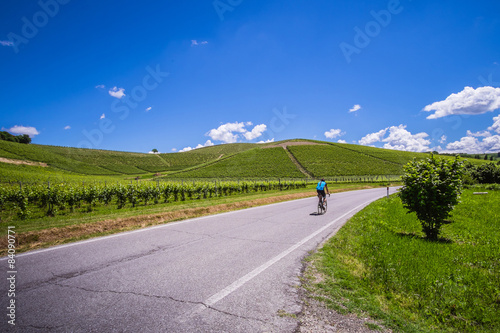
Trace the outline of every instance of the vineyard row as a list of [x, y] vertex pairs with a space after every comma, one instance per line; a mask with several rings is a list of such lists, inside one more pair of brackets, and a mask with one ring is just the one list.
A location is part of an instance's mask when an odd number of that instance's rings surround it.
[[89, 212], [98, 204], [108, 205], [114, 203], [119, 210], [129, 204], [133, 207], [142, 204], [147, 205], [151, 203], [157, 204], [161, 202], [165, 203], [197, 199], [203, 199], [226, 196], [237, 194], [273, 190], [285, 190], [303, 188], [307, 185], [305, 181], [269, 181], [265, 182], [230, 182], [198, 183], [190, 184], [157, 182], [133, 184], [91, 184], [84, 186], [80, 186], [68, 184], [47, 185], [26, 185], [17, 187], [0, 187], [0, 211], [10, 208], [15, 209], [19, 218], [24, 219], [31, 215], [30, 207], [38, 207], [46, 210], [46, 216], [55, 216], [59, 210], [64, 210], [68, 208], [71, 212], [77, 207], [86, 206]]

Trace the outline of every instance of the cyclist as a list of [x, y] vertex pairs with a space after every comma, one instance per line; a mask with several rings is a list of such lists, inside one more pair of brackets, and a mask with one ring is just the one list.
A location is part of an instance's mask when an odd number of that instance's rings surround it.
[[322, 178], [320, 182], [319, 181], [316, 190], [317, 188], [317, 190], [319, 201], [322, 205], [323, 208], [322, 198], [323, 198], [323, 202], [326, 202], [326, 197], [325, 188], [328, 193], [330, 196], [329, 190], [324, 178]]

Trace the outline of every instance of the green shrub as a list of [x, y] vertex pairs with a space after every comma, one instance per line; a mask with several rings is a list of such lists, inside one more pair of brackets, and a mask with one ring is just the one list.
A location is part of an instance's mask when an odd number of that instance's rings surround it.
[[435, 159], [434, 156], [425, 160], [418, 161], [414, 160], [404, 167], [404, 174], [402, 178], [404, 185], [399, 194], [405, 207], [411, 212], [415, 212], [422, 225], [422, 229], [427, 238], [434, 240], [438, 238], [441, 227], [446, 221], [454, 207], [459, 201], [459, 197], [462, 191], [463, 185], [463, 163], [459, 161], [458, 157], [453, 161], [441, 159]]

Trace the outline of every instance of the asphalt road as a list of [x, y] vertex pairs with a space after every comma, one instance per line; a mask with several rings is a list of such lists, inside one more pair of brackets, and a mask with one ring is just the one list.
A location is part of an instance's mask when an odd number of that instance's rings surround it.
[[[0, 259], [4, 277], [0, 283], [1, 303], [0, 331], [41, 332], [45, 331], [58, 332], [293, 332], [298, 323], [291, 314], [301, 311], [300, 299], [297, 293], [303, 258], [323, 241], [334, 233], [354, 214], [369, 203], [387, 194], [386, 188], [332, 194], [328, 199], [329, 209], [325, 215], [316, 215], [316, 197], [248, 209], [148, 228], [17, 255], [14, 273], [10, 273], [7, 258]], [[15, 327], [7, 322], [13, 318], [6, 316], [15, 311]], [[16, 310], [7, 309], [13, 299]], [[9, 289], [15, 291], [15, 297], [9, 296]]]

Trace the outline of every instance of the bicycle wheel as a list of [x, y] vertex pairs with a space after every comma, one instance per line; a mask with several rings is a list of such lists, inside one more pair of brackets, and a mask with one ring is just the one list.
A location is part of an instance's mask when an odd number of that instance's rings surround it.
[[326, 213], [327, 209], [327, 201], [325, 200], [323, 204], [324, 209], [324, 213]]
[[318, 207], [317, 205], [318, 209], [318, 215], [322, 214], [322, 210], [321, 203], [318, 203]]

